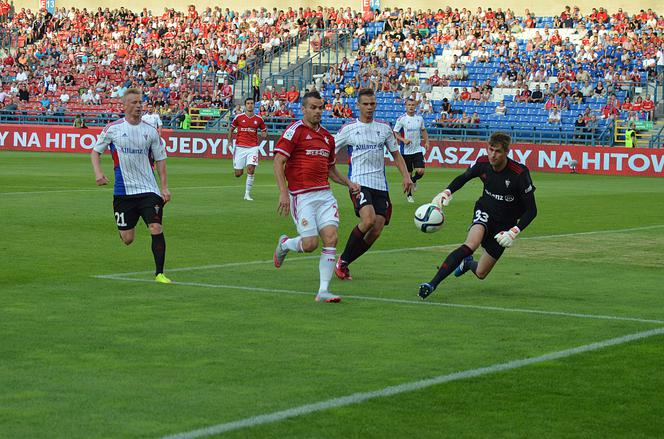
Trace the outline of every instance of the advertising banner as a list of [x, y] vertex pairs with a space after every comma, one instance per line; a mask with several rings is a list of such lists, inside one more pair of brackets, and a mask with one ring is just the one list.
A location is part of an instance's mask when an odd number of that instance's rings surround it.
[[[643, 148], [629, 149], [618, 147], [562, 145], [515, 144], [510, 149], [510, 157], [526, 165], [533, 171], [569, 173], [574, 162], [576, 173], [664, 177], [664, 149], [649, 149]], [[0, 125], [0, 150], [79, 152], [90, 152], [102, 128], [77, 129], [69, 127], [37, 125]], [[226, 133], [163, 130], [162, 136], [168, 155], [173, 157], [232, 158], [233, 147], [227, 143]], [[467, 168], [481, 155], [486, 154], [485, 142], [457, 141], [431, 141], [431, 148], [425, 155], [427, 166], [436, 167]], [[260, 144], [260, 156], [268, 160], [272, 157], [277, 136], [271, 136]], [[347, 163], [347, 156], [342, 151], [337, 159], [339, 163]], [[391, 158], [386, 153], [386, 160]]]

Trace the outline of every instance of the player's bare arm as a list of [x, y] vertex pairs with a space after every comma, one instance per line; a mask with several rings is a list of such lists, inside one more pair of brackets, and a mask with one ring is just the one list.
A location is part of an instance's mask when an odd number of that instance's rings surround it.
[[360, 185], [351, 181], [344, 175], [339, 172], [335, 165], [329, 166], [328, 174], [331, 179], [335, 182], [342, 185], [347, 186], [350, 190], [351, 193], [355, 195], [359, 193], [361, 189]]
[[276, 179], [279, 190], [279, 200], [277, 210], [278, 214], [286, 216], [290, 214], [290, 200], [288, 192], [285, 174], [285, 166], [287, 159], [287, 157], [281, 154], [275, 154], [273, 162], [275, 179]]
[[430, 144], [427, 130], [424, 128], [422, 128], [421, 131], [421, 136], [424, 142], [424, 146], [427, 151], [430, 149]]
[[268, 133], [267, 129], [263, 130], [262, 130], [261, 134], [261, 138], [263, 139], [267, 139]]
[[395, 133], [395, 137], [399, 142], [403, 142], [404, 144], [408, 145], [412, 143], [412, 141], [408, 139], [396, 132]]
[[235, 129], [235, 127], [231, 124], [229, 124], [228, 131], [227, 139], [228, 141], [228, 145], [230, 146], [232, 145], [233, 137], [233, 133]]
[[96, 184], [99, 186], [105, 185], [109, 183], [108, 178], [104, 174], [101, 168], [101, 154], [93, 149], [91, 155], [91, 160], [93, 168], [95, 175]]
[[392, 151], [391, 153], [394, 159], [396, 165], [400, 172], [403, 177], [403, 180], [402, 184], [404, 193], [408, 193], [413, 190], [414, 184], [411, 179], [411, 176], [407, 169], [407, 167], [403, 158], [403, 157], [399, 151]]
[[168, 203], [171, 199], [171, 194], [168, 188], [166, 166], [165, 160], [155, 161], [155, 164], [159, 177], [161, 185], [161, 190], [162, 196], [164, 203]]

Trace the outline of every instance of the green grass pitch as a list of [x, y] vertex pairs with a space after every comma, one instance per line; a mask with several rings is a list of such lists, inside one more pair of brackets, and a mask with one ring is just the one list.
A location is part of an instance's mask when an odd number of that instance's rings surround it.
[[[280, 270], [270, 263], [278, 235], [296, 231], [290, 218], [276, 216], [277, 194], [270, 161], [260, 163], [251, 202], [242, 201], [244, 178], [234, 179], [229, 160], [168, 159], [168, 172], [173, 201], [165, 207], [166, 274], [179, 284], [162, 286], [151, 281], [153, 265], [148, 232], [139, 224], [135, 243], [126, 248], [118, 238], [111, 207], [111, 187], [96, 188], [88, 155], [1, 152], [0, 165], [0, 438], [153, 438], [207, 429], [216, 438], [652, 438], [664, 436], [664, 334], [664, 185], [660, 179], [533, 173], [539, 214], [484, 282], [468, 275], [446, 280], [426, 303], [416, 298], [418, 282], [428, 281], [449, 251], [463, 240], [481, 185], [474, 181], [459, 191], [446, 211], [446, 226], [436, 234], [419, 233], [412, 224], [414, 208], [428, 201], [461, 170], [431, 168], [419, 185], [414, 206], [398, 193], [399, 177], [394, 167], [387, 172], [394, 204], [393, 222], [371, 250], [351, 266], [353, 282], [332, 281], [331, 290], [345, 297], [341, 304], [319, 304], [313, 300], [318, 284], [318, 255], [289, 255]], [[334, 186], [341, 213], [338, 253], [356, 222], [346, 190]], [[108, 177], [112, 176], [110, 156], [102, 161]], [[419, 387], [416, 383], [433, 378], [440, 380]]]

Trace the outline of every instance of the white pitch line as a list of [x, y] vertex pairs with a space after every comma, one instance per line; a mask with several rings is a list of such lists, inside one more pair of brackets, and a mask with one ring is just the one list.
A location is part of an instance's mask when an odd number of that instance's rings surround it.
[[[588, 235], [612, 233], [617, 233], [647, 230], [664, 227], [664, 224], [631, 228], [569, 233], [561, 234], [544, 235], [520, 238], [520, 240], [536, 240]], [[167, 272], [175, 272], [190, 271], [222, 268], [273, 263], [272, 259], [267, 260], [260, 260], [241, 262], [235, 262], [188, 267], [173, 268], [169, 268]], [[372, 250], [369, 254], [383, 254], [396, 253], [408, 251], [414, 251], [431, 250], [451, 248], [456, 248], [460, 244], [447, 244], [440, 245], [378, 250]], [[152, 273], [155, 270], [149, 270], [145, 271], [129, 272], [99, 275], [93, 276], [99, 278], [113, 278], [119, 276], [127, 276]], [[299, 256], [289, 259], [289, 263], [296, 261], [314, 259], [319, 259], [318, 255], [312, 256]]]
[[[23, 195], [40, 194], [63, 193], [92, 192], [111, 192], [113, 188], [92, 188], [90, 189], [64, 189], [54, 190], [32, 191], [10, 192], [0, 192], [0, 195]], [[231, 185], [209, 186], [182, 187], [174, 188], [170, 188], [171, 191], [188, 190], [220, 189], [235, 188], [245, 188], [244, 184], [240, 185]], [[255, 185], [252, 187], [276, 187], [273, 185]]]
[[[533, 314], [555, 316], [603, 320], [624, 321], [643, 323], [660, 324], [664, 324], [663, 320], [648, 319], [629, 317], [575, 313], [571, 313], [559, 311], [550, 311], [530, 309], [510, 308], [477, 305], [436, 302], [416, 300], [395, 299], [370, 296], [343, 295], [343, 298], [350, 299], [371, 301], [420, 306], [433, 306], [490, 311]], [[310, 291], [308, 292], [292, 290], [222, 284], [215, 284], [195, 282], [172, 281], [173, 285], [191, 286], [195, 287], [221, 289], [239, 290], [264, 293], [299, 295], [314, 297], [314, 293]], [[111, 277], [106, 279], [145, 283], [154, 283], [153, 280], [124, 277]]]
[[340, 397], [303, 405], [280, 411], [250, 417], [186, 432], [166, 436], [161, 439], [192, 439], [206, 437], [241, 429], [255, 427], [326, 410], [353, 405], [378, 398], [387, 397], [415, 391], [454, 381], [463, 380], [520, 368], [531, 365], [565, 358], [580, 354], [598, 350], [664, 334], [664, 328], [658, 328], [652, 330], [641, 332], [584, 345], [569, 349], [548, 353], [540, 356], [515, 360], [475, 369], [468, 370], [388, 387], [376, 391], [360, 392]]

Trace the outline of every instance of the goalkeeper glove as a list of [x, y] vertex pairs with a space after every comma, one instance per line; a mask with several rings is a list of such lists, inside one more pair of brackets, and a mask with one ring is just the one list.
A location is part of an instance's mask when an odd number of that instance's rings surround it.
[[493, 237], [497, 240], [498, 244], [505, 248], [510, 247], [517, 236], [520, 232], [520, 230], [516, 225], [510, 229], [511, 230], [500, 232]]
[[442, 209], [443, 206], [448, 206], [452, 198], [452, 194], [450, 190], [449, 189], [445, 189], [445, 190], [436, 195], [432, 201], [432, 203], [441, 209]]

